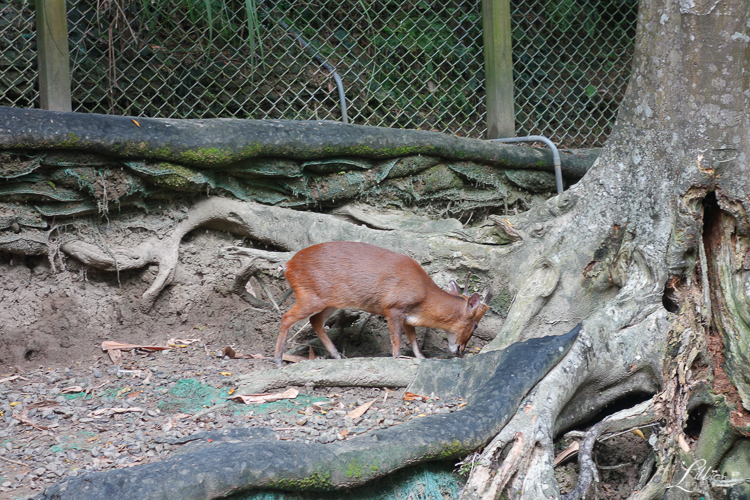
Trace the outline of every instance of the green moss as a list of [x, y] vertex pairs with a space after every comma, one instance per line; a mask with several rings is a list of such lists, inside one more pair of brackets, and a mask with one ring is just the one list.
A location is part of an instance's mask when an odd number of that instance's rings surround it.
[[454, 439], [451, 444], [445, 447], [437, 454], [435, 458], [441, 459], [445, 459], [452, 458], [467, 454], [472, 451], [472, 450], [463, 445], [461, 442], [456, 439]]
[[376, 475], [379, 469], [377, 461], [371, 464], [367, 463], [360, 463], [356, 458], [349, 461], [345, 474], [347, 478], [354, 478], [358, 480], [362, 479], [364, 475], [371, 477]]
[[186, 151], [181, 154], [181, 159], [191, 163], [202, 165], [209, 165], [219, 163], [223, 163], [234, 156], [231, 151], [227, 150], [223, 151], [217, 148], [213, 147], [211, 148], [197, 148]]
[[363, 470], [358, 460], [354, 459], [348, 464], [347, 470], [345, 473], [346, 477], [351, 478], [353, 477], [357, 479], [361, 478]]
[[268, 486], [275, 489], [304, 491], [327, 490], [331, 490], [335, 488], [331, 480], [331, 475], [329, 472], [323, 473], [316, 472], [307, 477], [298, 479], [281, 479], [271, 482]]
[[156, 174], [153, 180], [154, 184], [173, 189], [182, 189], [195, 188], [196, 178], [196, 172], [188, 168], [181, 165], [169, 163], [159, 163], [152, 168], [155, 170], [163, 170], [164, 174]]
[[69, 133], [67, 139], [55, 143], [55, 145], [61, 147], [61, 148], [72, 147], [80, 145], [82, 139], [74, 133]]

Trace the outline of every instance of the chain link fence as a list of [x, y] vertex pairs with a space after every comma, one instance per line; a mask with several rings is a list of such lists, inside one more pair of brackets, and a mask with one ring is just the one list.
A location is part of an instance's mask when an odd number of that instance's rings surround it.
[[[67, 0], [74, 111], [172, 118], [208, 118], [219, 117], [341, 120], [345, 111], [349, 122], [376, 126], [418, 128], [480, 138], [486, 134], [481, 0], [322, 0], [314, 1], [200, 0], [133, 1], [117, 0]], [[628, 79], [637, 11], [636, 0], [595, 0], [519, 1], [512, 2], [516, 126], [518, 135], [544, 134], [565, 147], [592, 147], [601, 145], [608, 135]], [[37, 99], [33, 84], [35, 79], [33, 10], [27, 1], [11, 0], [4, 9], [0, 26], [2, 94], [0, 104], [32, 108]], [[339, 81], [346, 98], [346, 112], [339, 98]]]
[[36, 53], [36, 31], [34, 23], [34, 14], [33, 3], [26, 1], [11, 0], [6, 2], [0, 2], [0, 105], [25, 108], [32, 108], [37, 106], [39, 101], [39, 94], [36, 85], [37, 76]]
[[547, 2], [535, 1], [530, 2], [518, 1], [512, 2], [512, 16], [516, 129], [517, 135], [544, 135], [567, 147], [576, 148], [601, 146], [609, 134], [629, 80], [637, 15], [637, 0], [556, 0]]

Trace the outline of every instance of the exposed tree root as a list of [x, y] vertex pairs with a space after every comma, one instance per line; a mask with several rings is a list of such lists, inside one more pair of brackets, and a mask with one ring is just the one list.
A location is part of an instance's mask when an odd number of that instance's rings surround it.
[[357, 358], [342, 360], [318, 360], [288, 365], [281, 369], [271, 369], [260, 374], [242, 376], [237, 379], [238, 391], [243, 394], [261, 393], [274, 389], [291, 385], [385, 387], [406, 387], [414, 380], [421, 360], [414, 358]]
[[[279, 306], [292, 294], [291, 290], [284, 294], [277, 304], [258, 274], [263, 271], [275, 271], [293, 256], [293, 252], [271, 252], [257, 249], [232, 246], [223, 248], [218, 255], [223, 258], [239, 260], [241, 264], [240, 269], [236, 272], [231, 291], [252, 306], [260, 308], [269, 308], [273, 306], [279, 312]], [[256, 278], [266, 294], [271, 304], [266, 303], [258, 299], [247, 291], [247, 283], [252, 276]]]
[[[259, 157], [306, 159], [359, 156], [380, 159], [406, 155], [432, 155], [464, 161], [473, 160], [516, 168], [533, 168], [554, 171], [552, 153], [547, 149], [517, 147], [483, 140], [462, 138], [436, 132], [345, 124], [331, 121], [209, 119], [182, 120], [138, 117], [139, 126], [135, 126], [131, 117], [1, 107], [0, 112], [0, 148], [9, 149], [69, 150], [92, 152], [120, 157], [173, 162], [204, 167], [220, 167]], [[601, 150], [591, 149], [560, 155], [563, 174], [578, 178], [582, 177], [597, 157]]]
[[655, 401], [652, 399], [629, 409], [624, 410], [608, 416], [587, 431], [579, 451], [579, 463], [580, 467], [578, 481], [574, 490], [562, 496], [562, 500], [578, 500], [586, 495], [593, 481], [599, 482], [597, 467], [593, 459], [593, 449], [595, 444], [604, 433], [618, 433], [627, 429], [635, 429], [659, 420], [655, 406]]
[[259, 277], [253, 266], [261, 266], [258, 270], [276, 269], [298, 250], [316, 243], [339, 240], [364, 241], [414, 256], [418, 260], [435, 260], [429, 250], [439, 244], [444, 254], [437, 257], [450, 259], [453, 266], [463, 265], [470, 269], [484, 270], [492, 266], [496, 268], [504, 264], [499, 258], [509, 251], [503, 247], [472, 243], [434, 234], [408, 233], [401, 231], [378, 230], [354, 224], [333, 216], [293, 210], [215, 197], [211, 197], [198, 202], [191, 206], [185, 218], [177, 224], [168, 236], [161, 238], [154, 236], [132, 248], [106, 250], [97, 245], [79, 240], [65, 242], [60, 248], [67, 254], [92, 267], [110, 271], [136, 269], [151, 264], [158, 264], [158, 274], [141, 299], [141, 307], [145, 310], [150, 309], [161, 291], [172, 282], [179, 257], [179, 248], [182, 238], [192, 230], [205, 226], [231, 231], [283, 250], [278, 252], [232, 247], [223, 250], [223, 256], [230, 258], [247, 257], [263, 257], [257, 261], [245, 262], [233, 286], [233, 291], [252, 304], [253, 300], [248, 298], [238, 287], [243, 287], [251, 276]]

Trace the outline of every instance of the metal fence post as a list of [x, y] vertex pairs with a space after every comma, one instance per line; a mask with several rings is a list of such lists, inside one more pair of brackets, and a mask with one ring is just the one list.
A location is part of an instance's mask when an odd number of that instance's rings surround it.
[[510, 10], [510, 0], [483, 0], [483, 28], [487, 125], [487, 139], [515, 136], [515, 126], [513, 84], [512, 40]]
[[36, 23], [37, 31], [40, 108], [49, 110], [62, 111], [72, 111], [71, 88], [68, 43], [67, 20], [65, 0], [36, 0]]

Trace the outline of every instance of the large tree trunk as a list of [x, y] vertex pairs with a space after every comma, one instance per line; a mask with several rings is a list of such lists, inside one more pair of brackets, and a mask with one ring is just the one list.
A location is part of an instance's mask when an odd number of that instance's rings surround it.
[[[531, 297], [512, 306], [508, 318], [529, 313], [516, 308], [539, 302], [539, 277], [559, 272], [559, 284], [529, 321], [507, 326], [492, 344], [500, 346], [516, 339], [567, 328], [566, 320], [583, 322], [588, 347], [564, 360], [532, 393], [535, 409], [510, 421], [491, 448], [497, 458], [508, 443], [523, 441], [525, 461], [490, 478], [486, 468], [477, 469], [464, 493], [465, 498], [483, 496], [501, 483], [530, 500], [557, 489], [550, 469], [554, 434], [589, 419], [607, 404], [627, 394], [656, 394], [638, 418], [621, 416], [604, 426], [615, 431], [629, 418], [631, 423], [661, 422], [653, 443], [659, 464], [649, 484], [632, 498], [658, 498], [685, 476], [681, 471], [696, 462], [706, 468], [700, 480], [695, 465], [682, 484], [685, 490], [708, 492], [710, 471], [718, 469], [737, 436], [748, 433], [748, 385], [747, 284], [743, 281], [748, 267], [748, 114], [748, 2], [642, 2], [631, 82], [614, 131], [595, 167], [565, 195], [577, 197], [578, 203], [568, 214], [549, 223], [551, 228], [541, 241], [525, 241], [532, 258], [518, 263], [521, 276], [531, 276], [519, 284], [518, 297]], [[708, 405], [701, 436], [695, 441], [683, 434], [689, 412], [701, 404]], [[714, 384], [727, 376], [731, 382], [726, 394], [716, 395]], [[687, 495], [682, 489], [671, 488], [669, 498]], [[731, 418], [719, 421], [729, 407]], [[709, 352], [707, 345], [724, 345]], [[750, 475], [748, 467], [737, 474]]]
[[[499, 498], [506, 489], [512, 497], [534, 500], [561, 496], [553, 471], [553, 439], [563, 431], [588, 422], [610, 404], [629, 396], [639, 396], [643, 403], [608, 417], [592, 427], [582, 449], [580, 484], [567, 499], [583, 495], [597, 474], [590, 461], [590, 447], [599, 434], [654, 424], [649, 439], [657, 459], [655, 470], [646, 470], [648, 481], [632, 498], [687, 498], [690, 491], [711, 495], [711, 471], [721, 470], [735, 477], [750, 477], [746, 442], [750, 404], [750, 311], [747, 276], [750, 269], [750, 190], [748, 102], [750, 98], [748, 83], [750, 0], [686, 2], [642, 1], [631, 82], [614, 131], [593, 168], [571, 189], [524, 213], [449, 237], [388, 231], [349, 224], [333, 217], [216, 198], [196, 204], [175, 231], [170, 244], [177, 247], [184, 232], [204, 224], [231, 229], [273, 247], [290, 251], [277, 256], [277, 261], [288, 259], [292, 251], [319, 241], [342, 239], [368, 241], [412, 255], [440, 271], [461, 266], [486, 272], [497, 286], [516, 296], [502, 327], [485, 351], [500, 350], [520, 341], [569, 332], [581, 321], [581, 334], [564, 359], [540, 380], [526, 398], [526, 407], [496, 428], [489, 425], [496, 437], [486, 448], [463, 493], [463, 498]], [[61, 247], [68, 254], [102, 268], [117, 266], [111, 255], [75, 241]], [[174, 263], [158, 255], [159, 275], [145, 296], [148, 303], [170, 279]], [[702, 431], [696, 440], [684, 434], [689, 413], [704, 415]], [[233, 486], [281, 485], [290, 478], [283, 475]], [[378, 444], [358, 443], [360, 453], [372, 453]], [[316, 476], [301, 470], [299, 484]], [[138, 255], [158, 254], [153, 245]], [[420, 460], [441, 454], [432, 448]], [[482, 447], [488, 440], [478, 438], [471, 442]], [[231, 247], [226, 254], [237, 255], [242, 251]], [[72, 483], [57, 492], [71, 491]]]

